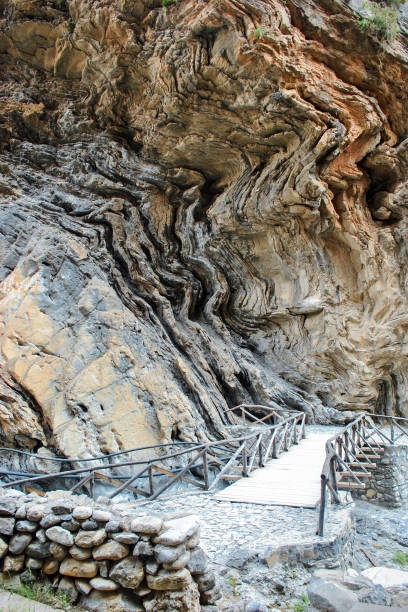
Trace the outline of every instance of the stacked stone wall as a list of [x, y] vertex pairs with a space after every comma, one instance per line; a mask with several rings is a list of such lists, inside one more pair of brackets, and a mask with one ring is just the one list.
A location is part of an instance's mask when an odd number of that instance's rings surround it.
[[390, 507], [401, 507], [407, 502], [408, 496], [408, 446], [404, 445], [402, 446], [390, 445], [385, 447], [384, 453], [380, 459], [376, 460], [376, 467], [371, 470], [371, 477], [365, 480], [366, 486], [365, 490], [353, 492], [353, 496], [363, 498]]
[[39, 581], [63, 591], [83, 608], [103, 612], [164, 611], [195, 612], [201, 610], [201, 605], [213, 604], [220, 596], [213, 572], [209, 568], [205, 554], [199, 545], [199, 519], [193, 515], [155, 515], [128, 503], [110, 503], [104, 498], [95, 503], [88, 497], [71, 495], [65, 491], [55, 491], [43, 497], [36, 494], [27, 495], [13, 490], [0, 490], [0, 541], [1, 577], [3, 584], [18, 580], [24, 582]]

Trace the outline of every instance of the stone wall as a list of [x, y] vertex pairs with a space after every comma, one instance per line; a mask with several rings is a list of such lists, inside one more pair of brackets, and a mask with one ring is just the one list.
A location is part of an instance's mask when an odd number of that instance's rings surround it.
[[195, 515], [155, 515], [145, 509], [144, 514], [134, 503], [111, 503], [105, 498], [99, 498], [96, 503], [86, 496], [75, 496], [63, 491], [55, 491], [43, 497], [33, 493], [26, 495], [16, 490], [0, 490], [0, 539], [1, 577], [3, 584], [15, 582], [43, 581], [66, 593], [83, 608], [100, 612], [137, 611], [157, 612], [164, 611], [195, 612], [201, 610], [201, 604], [213, 604], [220, 596], [214, 575], [208, 566], [206, 556], [199, 544], [199, 521]]
[[390, 445], [385, 447], [384, 453], [381, 459], [376, 461], [376, 467], [371, 471], [372, 475], [369, 479], [365, 479], [366, 485], [366, 489], [361, 491], [353, 491], [353, 496], [377, 502], [380, 504], [391, 507], [400, 507], [406, 503], [408, 496], [408, 446], [392, 446]]

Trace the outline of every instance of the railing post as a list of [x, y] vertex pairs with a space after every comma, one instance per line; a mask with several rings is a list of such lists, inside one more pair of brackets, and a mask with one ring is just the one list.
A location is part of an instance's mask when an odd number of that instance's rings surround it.
[[272, 448], [272, 456], [275, 460], [276, 459], [278, 458], [277, 451], [277, 434], [275, 434], [273, 439]]
[[207, 447], [206, 448], [203, 455], [203, 472], [205, 488], [207, 491], [209, 487], [209, 485], [208, 463], [207, 448]]
[[249, 476], [248, 475], [248, 471], [247, 456], [247, 452], [246, 443], [243, 447], [242, 452], [242, 465], [243, 467], [242, 474], [245, 477]]
[[259, 442], [258, 452], [259, 460], [258, 462], [260, 467], [264, 467], [264, 463], [262, 453], [262, 449], [263, 445], [262, 442], [263, 438], [263, 434], [259, 434], [260, 444]]
[[330, 463], [330, 473], [332, 486], [335, 492], [338, 493], [337, 476], [336, 477], [335, 461], [336, 461], [333, 457], [333, 459]]
[[150, 463], [148, 472], [149, 484], [150, 494], [151, 496], [154, 492], [154, 489], [152, 464], [151, 465]]
[[321, 492], [320, 503], [319, 516], [318, 531], [316, 535], [323, 536], [324, 530], [325, 504], [326, 506], [326, 478], [322, 473], [321, 478]]
[[392, 444], [394, 444], [395, 438], [394, 430], [394, 426], [392, 418], [390, 418], [391, 437]]

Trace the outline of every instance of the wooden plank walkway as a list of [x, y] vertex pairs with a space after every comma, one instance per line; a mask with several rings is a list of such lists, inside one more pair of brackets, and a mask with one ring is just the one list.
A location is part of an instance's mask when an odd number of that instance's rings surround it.
[[333, 427], [328, 431], [306, 432], [307, 437], [280, 455], [278, 459], [274, 459], [268, 462], [266, 466], [258, 469], [251, 473], [249, 477], [243, 478], [234, 483], [215, 495], [214, 498], [220, 501], [231, 501], [258, 504], [291, 506], [295, 507], [316, 508], [320, 498], [320, 476], [326, 455], [325, 450], [325, 444], [328, 439], [333, 436]]

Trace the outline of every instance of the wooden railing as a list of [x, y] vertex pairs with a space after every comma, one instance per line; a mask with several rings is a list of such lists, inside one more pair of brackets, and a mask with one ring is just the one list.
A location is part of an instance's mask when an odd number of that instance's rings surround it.
[[[41, 458], [41, 461], [68, 461], [72, 463], [91, 462], [90, 466], [38, 475], [32, 475], [1, 485], [4, 489], [12, 487], [28, 487], [33, 491], [33, 484], [49, 481], [56, 478], [63, 479], [75, 479], [78, 481], [70, 488], [73, 492], [85, 486], [93, 497], [95, 481], [102, 480], [115, 487], [108, 497], [113, 498], [126, 488], [135, 495], [153, 500], [178, 482], [183, 482], [207, 491], [215, 488], [221, 479], [231, 479], [248, 476], [255, 468], [265, 465], [268, 460], [279, 457], [280, 453], [289, 449], [292, 444], [297, 444], [305, 435], [305, 413], [296, 413], [274, 425], [266, 425], [259, 419], [263, 428], [244, 436], [230, 438], [204, 444], [180, 443], [160, 445], [105, 455], [97, 458], [81, 459]], [[150, 459], [131, 460], [112, 462], [121, 455], [153, 449], [176, 448], [181, 446], [181, 450]], [[0, 447], [0, 451], [15, 452], [40, 459], [34, 454]], [[131, 475], [117, 474], [119, 468], [130, 468]], [[176, 469], [169, 466], [175, 463], [185, 462]], [[187, 473], [193, 471], [201, 477], [193, 477]], [[217, 468], [218, 474], [212, 474]], [[2, 470], [10, 475], [10, 471]], [[113, 478], [112, 472], [116, 473]]]
[[[393, 445], [404, 436], [408, 436], [408, 419], [383, 415], [369, 414], [365, 413], [358, 417], [348, 425], [338, 434], [329, 439], [326, 443], [326, 456], [321, 475], [321, 492], [319, 518], [317, 534], [323, 536], [327, 491], [331, 492], [332, 500], [335, 504], [340, 504], [339, 489], [365, 489], [364, 478], [371, 476], [370, 469], [376, 468], [376, 461], [381, 459], [384, 446], [388, 444]], [[381, 421], [378, 427], [375, 423], [374, 419]]]
[[[273, 420], [270, 424], [275, 424], [284, 419], [277, 412], [269, 407], [262, 405], [254, 405], [240, 404], [240, 405], [233, 407], [229, 409], [225, 410], [225, 414], [231, 413], [231, 412], [239, 414], [244, 424], [248, 421], [249, 424], [260, 424], [265, 423], [269, 420]], [[266, 413], [262, 418], [257, 417], [254, 413], [255, 409], [257, 411], [262, 411]]]

